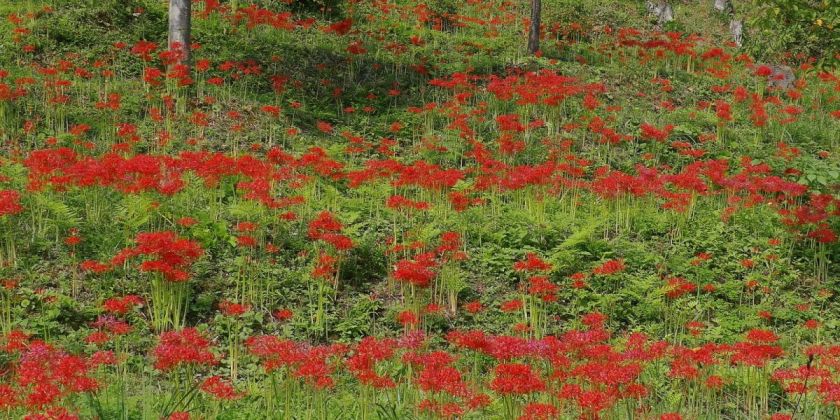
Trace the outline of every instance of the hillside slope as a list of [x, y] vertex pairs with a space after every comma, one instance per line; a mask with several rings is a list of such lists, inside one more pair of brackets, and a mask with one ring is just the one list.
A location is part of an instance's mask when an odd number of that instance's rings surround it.
[[0, 405], [11, 418], [370, 418], [691, 418], [831, 418], [840, 416], [840, 304], [840, 244], [840, 72], [801, 55], [763, 63], [730, 42], [729, 15], [698, 1], [674, 2], [675, 21], [659, 27], [642, 2], [544, 1], [542, 49], [536, 58], [525, 55], [528, 2], [488, 0], [301, 2], [194, 1], [192, 70], [179, 66], [174, 52], [166, 50], [166, 9], [159, 0], [30, 2], [0, 5], [4, 20], [0, 37], [0, 314]]

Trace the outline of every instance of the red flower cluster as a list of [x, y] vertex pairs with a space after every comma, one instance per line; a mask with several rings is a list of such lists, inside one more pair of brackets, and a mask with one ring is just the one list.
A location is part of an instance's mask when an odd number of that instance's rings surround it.
[[7, 215], [12, 215], [22, 212], [23, 208], [20, 204], [20, 195], [17, 191], [13, 190], [0, 190], [0, 217]]
[[147, 258], [140, 264], [140, 270], [146, 272], [156, 272], [162, 274], [167, 281], [178, 282], [183, 282], [189, 279], [188, 269], [191, 264], [203, 254], [203, 250], [199, 244], [190, 240], [178, 237], [176, 233], [171, 231], [140, 233], [135, 238], [137, 246], [125, 248], [112, 259], [111, 263], [116, 266], [124, 264], [128, 259], [140, 256]]
[[137, 306], [143, 304], [143, 299], [136, 295], [128, 295], [121, 297], [111, 298], [104, 301], [102, 305], [103, 309], [107, 312], [118, 315], [124, 315]]
[[538, 375], [533, 372], [530, 365], [518, 363], [509, 363], [496, 366], [495, 371], [495, 376], [490, 384], [490, 388], [500, 394], [505, 395], [511, 394], [520, 395], [543, 391], [547, 386]]
[[608, 260], [603, 263], [599, 266], [593, 269], [593, 274], [598, 275], [604, 276], [608, 276], [622, 271], [625, 269], [625, 265], [623, 259], [614, 259], [612, 260]]
[[218, 360], [211, 350], [211, 345], [210, 341], [194, 328], [186, 328], [179, 331], [171, 331], [161, 334], [159, 341], [152, 353], [155, 360], [154, 365], [156, 369], [163, 371], [170, 371], [180, 366], [184, 365], [211, 366], [217, 364]]
[[322, 211], [318, 216], [309, 223], [308, 230], [309, 238], [315, 240], [322, 240], [330, 244], [337, 250], [341, 251], [353, 248], [353, 241], [348, 237], [339, 233], [342, 229], [342, 225], [329, 211]]

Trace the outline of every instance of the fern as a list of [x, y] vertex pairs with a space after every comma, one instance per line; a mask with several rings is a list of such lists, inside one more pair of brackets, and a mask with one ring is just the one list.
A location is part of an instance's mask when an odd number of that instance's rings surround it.
[[64, 228], [74, 226], [78, 226], [81, 222], [81, 218], [77, 210], [71, 207], [65, 203], [44, 193], [38, 193], [33, 196], [33, 202], [36, 206], [46, 210], [49, 215], [48, 220], [52, 221], [59, 227]]
[[140, 195], [126, 195], [117, 207], [115, 214], [115, 219], [129, 232], [136, 232], [149, 222], [151, 217], [149, 210], [151, 207], [153, 200], [148, 197]]
[[559, 246], [560, 249], [568, 249], [576, 246], [589, 240], [594, 234], [604, 221], [606, 219], [593, 216], [588, 220], [578, 229], [562, 242]]

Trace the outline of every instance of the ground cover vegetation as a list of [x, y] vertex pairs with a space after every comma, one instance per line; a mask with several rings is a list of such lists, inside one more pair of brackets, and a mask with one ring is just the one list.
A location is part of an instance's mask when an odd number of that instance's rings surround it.
[[[838, 7], [828, 1], [735, 2], [719, 11], [711, 1], [673, 1], [673, 21], [660, 22], [643, 2], [543, 0], [538, 50], [529, 55], [530, 2], [504, 0], [194, 1], [188, 61], [180, 45], [167, 45], [167, 4], [150, 0], [31, 0], [0, 3], [0, 328], [0, 413], [7, 418], [46, 419], [566, 419], [840, 419], [840, 244], [840, 71], [836, 68]], [[734, 17], [745, 23], [743, 46], [736, 45], [729, 32]]]

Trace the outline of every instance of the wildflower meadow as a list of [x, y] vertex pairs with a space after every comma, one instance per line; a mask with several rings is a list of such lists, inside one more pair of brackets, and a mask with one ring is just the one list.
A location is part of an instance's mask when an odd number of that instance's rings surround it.
[[0, 0], [0, 377], [0, 419], [37, 419], [229, 419], [497, 419], [501, 420], [598, 419], [840, 419], [840, 6], [833, 1], [353, 0]]

